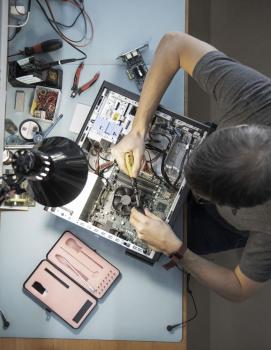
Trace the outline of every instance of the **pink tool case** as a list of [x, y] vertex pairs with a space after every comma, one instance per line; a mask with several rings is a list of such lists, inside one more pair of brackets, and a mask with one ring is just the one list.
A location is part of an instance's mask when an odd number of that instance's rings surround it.
[[26, 281], [23, 287], [26, 292], [48, 310], [55, 313], [71, 326], [75, 329], [79, 327], [91, 312], [96, 305], [98, 299], [102, 298], [116, 280], [120, 274], [119, 270], [76, 237], [70, 232], [66, 230], [60, 238], [48, 253], [45, 260], [41, 261], [40, 263]]

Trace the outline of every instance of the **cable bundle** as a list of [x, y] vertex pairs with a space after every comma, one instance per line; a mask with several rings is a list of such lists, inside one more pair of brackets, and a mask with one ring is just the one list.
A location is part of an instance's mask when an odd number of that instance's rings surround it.
[[[61, 0], [64, 2], [71, 5], [73, 9], [78, 10], [78, 12], [75, 18], [71, 24], [66, 24], [62, 23], [56, 19], [54, 15], [53, 10], [48, 0], [44, 0], [45, 4], [46, 5], [42, 5], [40, 1], [36, 0], [40, 8], [48, 22], [55, 32], [66, 42], [71, 46], [78, 51], [84, 56], [81, 60], [87, 58], [87, 55], [79, 48], [87, 46], [91, 41], [93, 39], [94, 31], [93, 25], [89, 15], [86, 11], [84, 5], [84, 0]], [[81, 17], [84, 25], [84, 32], [81, 38], [77, 39], [72, 38], [68, 36], [64, 33], [63, 29], [67, 28], [66, 29], [74, 27]]]

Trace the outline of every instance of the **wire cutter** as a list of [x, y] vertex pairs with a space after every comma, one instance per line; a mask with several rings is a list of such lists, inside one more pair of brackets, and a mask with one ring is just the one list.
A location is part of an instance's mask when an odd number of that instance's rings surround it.
[[77, 94], [79, 95], [83, 92], [87, 90], [89, 88], [96, 82], [100, 75], [100, 73], [98, 72], [94, 75], [92, 79], [80, 87], [78, 88], [79, 79], [80, 79], [81, 70], [83, 69], [84, 64], [82, 61], [77, 68], [75, 73], [74, 78], [73, 85], [71, 89], [72, 90], [71, 97], [74, 98]]

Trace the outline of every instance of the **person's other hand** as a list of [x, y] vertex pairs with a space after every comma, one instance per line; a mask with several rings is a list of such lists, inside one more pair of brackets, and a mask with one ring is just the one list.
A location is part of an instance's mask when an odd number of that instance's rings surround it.
[[136, 178], [141, 168], [144, 157], [145, 146], [144, 137], [141, 133], [136, 132], [132, 130], [129, 134], [124, 137], [120, 142], [111, 148], [111, 152], [114, 158], [117, 162], [121, 170], [128, 175], [128, 171], [125, 162], [125, 153], [132, 152], [134, 159], [134, 163], [132, 171], [132, 177]]
[[139, 239], [140, 239], [147, 243], [153, 250], [162, 252], [167, 255], [171, 254], [179, 249], [183, 243], [175, 234], [172, 230], [170, 226], [157, 216], [153, 214], [147, 209], [145, 209], [145, 215], [133, 208], [131, 211], [130, 222], [134, 227], [137, 233]]

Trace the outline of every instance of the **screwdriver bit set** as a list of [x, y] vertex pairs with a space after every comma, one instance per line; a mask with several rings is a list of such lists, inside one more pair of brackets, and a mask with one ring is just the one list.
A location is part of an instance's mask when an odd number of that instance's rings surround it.
[[61, 318], [73, 328], [79, 328], [83, 322], [92, 311], [99, 301], [109, 290], [117, 280], [120, 275], [120, 271], [113, 265], [75, 236], [72, 232], [66, 231], [59, 239], [48, 253], [45, 260], [42, 260], [29, 277], [24, 284], [24, 291], [37, 302], [43, 306], [47, 311], [51, 311]]

